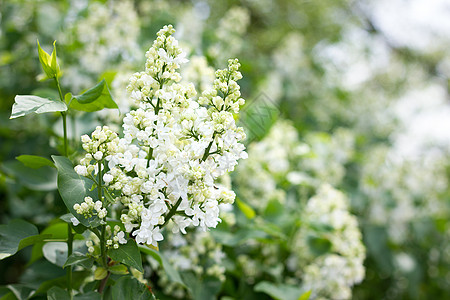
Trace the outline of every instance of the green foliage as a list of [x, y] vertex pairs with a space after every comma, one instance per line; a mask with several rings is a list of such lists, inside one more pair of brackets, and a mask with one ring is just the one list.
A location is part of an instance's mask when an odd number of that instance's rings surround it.
[[138, 247], [140, 251], [153, 257], [164, 269], [167, 275], [170, 279], [172, 281], [184, 286], [185, 284], [182, 279], [178, 271], [174, 268], [163, 254], [158, 251], [149, 248], [144, 246], [140, 246]]
[[31, 169], [27, 167], [22, 163], [17, 161], [7, 161], [2, 164], [1, 167], [6, 173], [17, 179], [18, 182], [31, 189], [39, 191], [51, 191], [56, 189], [55, 179], [57, 174], [54, 168], [46, 167], [48, 166], [37, 169]]
[[91, 190], [93, 182], [88, 179], [77, 174], [74, 170], [72, 163], [68, 158], [60, 156], [52, 156], [52, 158], [58, 171], [57, 183], [60, 194], [68, 210], [79, 220], [81, 224], [87, 227], [95, 227], [99, 225], [99, 220], [95, 217], [88, 219], [81, 215], [77, 214], [73, 207], [77, 203], [81, 203], [86, 196], [91, 196], [94, 200], [98, 194]]
[[74, 109], [87, 112], [92, 112], [101, 110], [105, 108], [113, 109], [118, 108], [112, 97], [105, 79], [104, 79], [97, 84], [97, 85], [86, 91], [82, 94], [77, 96], [72, 96], [69, 94], [66, 95], [66, 101], [69, 101], [69, 106]]
[[34, 225], [22, 220], [14, 220], [5, 225], [0, 225], [0, 259], [3, 259], [15, 254], [18, 251], [24, 248], [33, 244], [41, 241], [44, 239], [49, 237], [49, 235], [44, 236], [39, 234], [38, 230]]
[[23, 163], [25, 166], [31, 168], [36, 169], [45, 166], [55, 167], [54, 163], [46, 158], [38, 156], [32, 155], [21, 155], [17, 157], [16, 158], [16, 159]]
[[88, 269], [92, 267], [94, 261], [92, 257], [87, 256], [84, 254], [77, 252], [73, 252], [67, 259], [63, 266], [63, 268], [70, 266], [78, 265]]
[[64, 112], [68, 110], [67, 105], [63, 102], [58, 100], [54, 100], [31, 95], [17, 95], [15, 98], [15, 102], [12, 108], [12, 112], [10, 118], [11, 119], [27, 115], [33, 113], [40, 114], [50, 112]]
[[182, 275], [184, 281], [189, 289], [194, 300], [212, 300], [216, 299], [216, 296], [220, 290], [222, 285], [221, 281], [214, 277], [199, 278], [191, 272], [187, 272]]
[[148, 289], [145, 285], [141, 283], [135, 278], [128, 276], [122, 276], [119, 280], [118, 279], [112, 288], [112, 299], [115, 300], [129, 299], [144, 300], [151, 299], [152, 296]]
[[306, 293], [296, 286], [284, 284], [275, 284], [265, 281], [263, 281], [258, 283], [255, 287], [255, 291], [259, 292], [263, 292], [278, 300], [305, 300], [309, 299], [310, 292], [306, 292]]
[[254, 218], [256, 214], [255, 212], [249, 205], [242, 201], [238, 198], [236, 200], [237, 205], [239, 208], [244, 214], [248, 219], [252, 219]]
[[138, 246], [134, 240], [129, 239], [126, 244], [120, 245], [118, 249], [111, 249], [108, 253], [112, 260], [119, 262], [134, 268], [141, 272], [144, 272], [142, 265], [142, 261], [140, 252]]

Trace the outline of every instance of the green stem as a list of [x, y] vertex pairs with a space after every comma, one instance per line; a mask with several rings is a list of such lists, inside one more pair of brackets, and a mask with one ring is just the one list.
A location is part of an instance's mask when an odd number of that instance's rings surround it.
[[[68, 258], [73, 252], [73, 243], [74, 235], [72, 231], [72, 227], [70, 223], [68, 225], [68, 237], [67, 241], [68, 251]], [[68, 290], [70, 297], [70, 299], [73, 299], [72, 290], [72, 266], [68, 266], [67, 276], [68, 284]]]
[[68, 156], [68, 147], [67, 130], [67, 116], [65, 112], [61, 112], [62, 117], [63, 121], [64, 140], [64, 154], [67, 158]]
[[204, 154], [202, 158], [202, 161], [205, 161], [210, 154], [209, 152], [211, 148], [214, 141], [215, 135], [217, 133], [214, 133], [212, 137], [212, 139], [208, 146], [207, 147]]
[[[106, 269], [108, 268], [107, 254], [106, 247], [106, 225], [102, 223], [101, 227], [100, 246], [103, 267]], [[102, 169], [101, 171], [102, 164], [100, 160], [97, 165], [98, 167], [98, 171], [97, 186], [98, 196], [99, 200], [103, 202], [102, 195]], [[109, 277], [110, 273], [109, 270], [107, 275], [100, 283], [98, 290], [99, 293], [102, 293], [105, 287]]]
[[169, 222], [169, 221], [176, 212], [178, 208], [182, 201], [182, 200], [181, 196], [176, 203], [171, 209], [167, 215], [165, 219], [165, 222], [159, 227], [162, 228]]
[[[61, 112], [62, 117], [63, 121], [64, 143], [64, 154], [67, 158], [68, 156], [68, 149], [67, 126], [67, 116], [66, 112]], [[72, 227], [70, 223], [68, 225], [68, 236], [67, 240], [68, 254], [68, 258], [73, 252], [73, 243], [74, 235], [72, 231]], [[73, 299], [72, 288], [72, 266], [68, 266], [67, 271], [68, 290], [70, 297], [70, 299]], [[60, 98], [61, 101], [64, 102], [64, 100], [58, 78], [54, 77]]]

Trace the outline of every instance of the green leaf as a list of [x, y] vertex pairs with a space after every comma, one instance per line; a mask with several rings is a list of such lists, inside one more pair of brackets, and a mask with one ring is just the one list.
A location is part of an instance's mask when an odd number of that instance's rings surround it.
[[99, 83], [82, 94], [74, 97], [80, 104], [87, 104], [92, 102], [96, 100], [101, 96], [106, 84], [106, 82], [103, 78], [103, 80], [99, 82]]
[[242, 201], [238, 198], [236, 198], [236, 201], [239, 208], [244, 214], [248, 219], [252, 219], [254, 218], [256, 214], [255, 212], [249, 205]]
[[136, 300], [144, 300], [151, 299], [152, 295], [146, 286], [137, 280], [137, 279], [130, 276], [124, 276], [117, 280], [115, 284], [112, 288], [112, 299], [115, 300], [131, 299]]
[[[49, 226], [43, 230], [42, 229], [41, 235], [47, 236], [51, 238], [52, 239], [67, 239], [68, 230], [67, 229], [67, 224], [63, 223], [57, 223]], [[27, 263], [30, 265], [43, 256], [43, 252], [42, 249], [45, 243], [43, 242], [39, 242], [34, 245], [32, 251], [30, 261]]]
[[308, 291], [301, 295], [298, 299], [299, 300], [307, 300], [309, 299], [311, 294], [311, 290], [309, 291]]
[[149, 248], [145, 246], [139, 246], [139, 250], [142, 252], [151, 256], [163, 267], [167, 275], [171, 281], [178, 283], [184, 286], [185, 286], [185, 284], [181, 278], [180, 274], [179, 273], [171, 264], [163, 254], [153, 249]]
[[18, 251], [25, 247], [41, 241], [47, 237], [43, 236], [40, 236], [36, 226], [23, 220], [14, 220], [5, 225], [0, 225], [0, 260], [8, 257], [14, 254]]
[[62, 289], [62, 288], [56, 286], [54, 287], [53, 287], [47, 291], [47, 300], [70, 300], [70, 296], [68, 292], [68, 291]]
[[32, 95], [16, 95], [15, 99], [15, 103], [13, 104], [12, 111], [10, 118], [11, 119], [27, 115], [33, 113], [39, 114], [49, 112], [58, 112], [67, 111], [67, 106], [63, 101], [53, 100]]
[[42, 249], [44, 257], [50, 262], [58, 266], [63, 267], [63, 266], [67, 259], [67, 243], [63, 242], [49, 242], [44, 245]]
[[125, 265], [121, 264], [117, 264], [119, 265], [116, 265], [109, 267], [109, 271], [113, 274], [121, 275], [125, 275], [129, 273], [128, 270], [128, 269]]
[[35, 291], [31, 288], [23, 284], [9, 284], [11, 285], [7, 285], [7, 287], [14, 295], [18, 300], [25, 300], [31, 298], [35, 293]]
[[99, 218], [95, 217], [87, 219], [83, 216], [78, 214], [73, 208], [74, 204], [83, 202], [85, 197], [89, 196], [96, 200], [98, 194], [89, 190], [92, 185], [92, 181], [76, 173], [71, 162], [67, 157], [57, 156], [52, 156], [58, 171], [57, 182], [59, 192], [67, 208], [80, 222], [82, 224], [87, 227], [97, 227], [100, 223]]
[[63, 266], [63, 268], [67, 267], [68, 266], [79, 265], [87, 269], [91, 268], [93, 264], [93, 258], [91, 257], [89, 257], [84, 254], [78, 252], [74, 252], [69, 256]]
[[108, 251], [108, 255], [115, 261], [117, 261], [134, 268], [143, 273], [142, 261], [140, 252], [138, 247], [135, 241], [131, 239], [128, 239], [127, 244], [119, 245], [119, 249], [112, 249]]
[[38, 156], [32, 155], [21, 155], [15, 158], [26, 166], [30, 168], [36, 169], [45, 166], [49, 166], [55, 168], [55, 166], [53, 162], [46, 158]]
[[101, 300], [101, 294], [97, 292], [93, 291], [90, 291], [90, 292], [83, 294], [79, 294], [73, 297], [75, 298], [72, 299], [77, 300]]
[[190, 272], [184, 272], [183, 275], [183, 279], [191, 293], [194, 300], [213, 300], [217, 299], [217, 294], [221, 291], [222, 282], [217, 278], [213, 277], [199, 278], [194, 274]]
[[48, 167], [44, 167], [37, 169], [31, 169], [27, 167], [22, 163], [18, 161], [7, 161], [2, 164], [2, 169], [8, 174], [13, 177], [19, 182], [28, 188], [35, 190], [42, 191], [49, 191], [57, 189], [56, 181], [56, 177], [57, 173], [55, 169]]
[[276, 284], [266, 281], [262, 281], [255, 285], [254, 290], [257, 292], [262, 292], [278, 300], [299, 300], [304, 294], [303, 290], [297, 286], [284, 284]]
[[80, 95], [73, 96], [70, 103], [70, 107], [79, 110], [89, 112], [98, 111], [104, 108], [118, 108], [111, 95], [107, 84], [104, 79], [97, 84], [97, 85]]
[[322, 237], [310, 236], [308, 236], [307, 239], [308, 246], [309, 246], [311, 251], [317, 256], [319, 256], [329, 252], [332, 246], [331, 242], [327, 239]]

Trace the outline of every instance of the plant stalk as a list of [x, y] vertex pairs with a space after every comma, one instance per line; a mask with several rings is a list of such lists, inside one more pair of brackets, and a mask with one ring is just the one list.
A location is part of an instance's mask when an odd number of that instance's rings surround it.
[[[68, 156], [68, 149], [67, 126], [67, 116], [66, 112], [61, 112], [63, 123], [64, 145], [64, 154], [67, 158]], [[68, 239], [67, 237], [68, 258], [73, 252], [73, 243], [74, 235], [72, 231], [72, 227], [70, 223], [68, 225]], [[72, 288], [72, 266], [68, 266], [67, 269], [67, 282], [68, 290], [70, 297], [70, 299], [73, 299]], [[61, 101], [64, 102], [64, 100], [58, 78], [54, 77], [60, 98]]]

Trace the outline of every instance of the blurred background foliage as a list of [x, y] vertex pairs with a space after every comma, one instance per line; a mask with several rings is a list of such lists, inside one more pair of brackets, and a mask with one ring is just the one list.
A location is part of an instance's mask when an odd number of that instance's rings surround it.
[[[142, 68], [145, 53], [161, 26], [171, 23], [177, 30], [177, 37], [191, 59], [201, 65], [200, 55], [215, 69], [224, 67], [228, 57], [238, 57], [242, 65], [242, 94], [247, 101], [241, 121], [247, 132], [249, 149], [263, 147], [270, 130], [287, 120], [298, 136], [296, 143], [306, 145], [310, 151], [299, 159], [279, 159], [279, 164], [288, 163], [290, 172], [279, 173], [266, 166], [267, 178], [250, 166], [238, 168], [233, 177], [233, 186], [240, 198], [261, 218], [283, 227], [264, 213], [261, 190], [266, 180], [271, 182], [274, 191], [283, 190], [281, 198], [297, 197], [306, 201], [323, 182], [343, 192], [349, 200], [351, 212], [357, 216], [367, 254], [365, 261], [365, 279], [353, 288], [353, 299], [446, 299], [450, 297], [449, 156], [449, 104], [450, 46], [449, 8], [445, 1], [392, 1], [346, 0], [286, 1], [252, 0], [230, 1], [49, 1], [1, 0], [0, 50], [0, 221], [3, 225], [13, 218], [23, 218], [43, 229], [65, 210], [57, 192], [53, 168], [29, 170], [14, 158], [20, 154], [33, 154], [47, 157], [58, 152], [61, 128], [56, 115], [40, 115], [9, 120], [15, 94], [53, 95], [53, 82], [39, 82], [40, 67], [36, 47], [36, 39], [48, 50], [55, 39], [63, 76], [63, 90], [78, 94], [105, 77], [121, 109], [121, 116], [116, 112], [103, 112], [96, 115], [80, 114], [73, 117], [70, 137], [73, 149], [79, 149], [79, 136], [104, 123], [120, 128], [120, 117], [130, 109], [125, 90], [128, 76]], [[267, 239], [258, 239], [262, 246], [251, 243], [235, 253], [235, 243], [225, 239], [222, 233], [257, 221], [246, 218], [238, 209], [233, 229], [225, 221], [213, 236], [230, 258], [240, 254], [241, 260], [253, 259], [256, 264], [266, 262], [258, 247], [269, 248], [283, 265], [291, 252], [302, 250], [291, 245], [269, 246]], [[18, 255], [0, 262], [0, 284], [34, 281], [30, 269], [24, 272], [32, 250], [27, 248]], [[240, 285], [233, 281], [251, 268], [247, 260], [230, 268], [225, 260], [227, 278], [222, 286], [222, 295]], [[245, 277], [284, 283], [291, 273], [286, 270], [276, 274], [253, 273]], [[243, 288], [233, 296], [237, 299], [253, 299]], [[290, 154], [291, 135], [278, 145]], [[163, 274], [153, 274], [149, 281], [159, 278], [159, 285], [168, 287]], [[246, 182], [250, 178], [259, 178], [259, 183]], [[202, 84], [194, 71], [190, 76]], [[252, 279], [241, 286], [254, 286]], [[276, 147], [271, 156], [279, 153]], [[279, 214], [289, 215], [289, 210]], [[174, 288], [166, 294], [174, 294]]]

